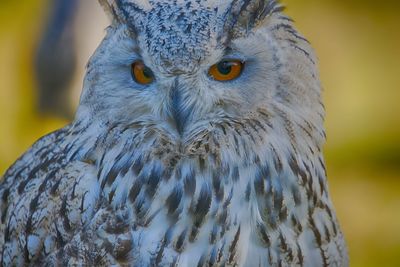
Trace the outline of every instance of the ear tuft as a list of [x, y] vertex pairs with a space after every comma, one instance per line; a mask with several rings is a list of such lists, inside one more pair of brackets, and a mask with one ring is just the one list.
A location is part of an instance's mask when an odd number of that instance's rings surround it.
[[229, 24], [225, 26], [230, 30], [233, 35], [240, 35], [248, 32], [262, 23], [267, 17], [275, 13], [281, 12], [284, 8], [279, 2], [278, 0], [234, 0], [230, 8], [229, 7], [230, 17]]
[[117, 19], [118, 21], [118, 17], [116, 13], [116, 5], [115, 0], [98, 0], [100, 4], [109, 18], [112, 22], [113, 24]]

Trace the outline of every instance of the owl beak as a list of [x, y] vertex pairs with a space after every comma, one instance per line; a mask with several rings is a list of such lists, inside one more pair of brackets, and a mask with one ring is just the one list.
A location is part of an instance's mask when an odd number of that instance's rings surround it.
[[184, 98], [182, 92], [179, 87], [177, 83], [171, 88], [170, 99], [170, 114], [172, 119], [179, 134], [182, 135], [184, 132], [186, 126], [192, 115], [192, 108], [188, 107], [189, 106], [185, 104]]

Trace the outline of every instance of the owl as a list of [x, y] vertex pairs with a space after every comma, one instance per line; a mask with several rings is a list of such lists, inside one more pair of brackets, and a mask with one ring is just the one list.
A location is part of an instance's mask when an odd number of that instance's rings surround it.
[[65, 127], [40, 139], [5, 173], [0, 188], [0, 253], [2, 266], [226, 266], [348, 266], [348, 259], [345, 242], [329, 194], [322, 150], [325, 139], [323, 126], [324, 112], [315, 56], [309, 42], [294, 28], [292, 20], [284, 14], [282, 5], [276, 0], [104, 0], [100, 2], [111, 19], [106, 36], [88, 63], [80, 104], [73, 122]]

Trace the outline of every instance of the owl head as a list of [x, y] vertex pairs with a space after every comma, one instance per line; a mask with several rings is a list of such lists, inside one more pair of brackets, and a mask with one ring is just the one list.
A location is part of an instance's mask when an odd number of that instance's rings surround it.
[[246, 121], [263, 117], [262, 124], [267, 124], [278, 133], [284, 132], [290, 135], [303, 131], [301, 135], [312, 135], [317, 142], [322, 142], [323, 136], [322, 126], [324, 113], [320, 98], [320, 86], [314, 54], [307, 40], [296, 31], [290, 19], [282, 13], [283, 7], [275, 0], [206, 0], [202, 1], [164, 0], [160, 1], [146, 0], [99, 0], [111, 19], [111, 25], [107, 30], [107, 35], [89, 62], [77, 120], [88, 118], [100, 123], [130, 124], [139, 121], [155, 125], [183, 137], [195, 129], [207, 127], [228, 121], [246, 123]]

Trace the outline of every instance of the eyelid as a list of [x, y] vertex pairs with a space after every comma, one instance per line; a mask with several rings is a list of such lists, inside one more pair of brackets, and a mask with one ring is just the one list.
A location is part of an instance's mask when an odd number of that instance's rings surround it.
[[224, 55], [218, 62], [225, 61], [239, 61], [243, 63], [244, 63], [248, 60], [247, 59], [243, 54], [233, 51], [231, 51], [231, 52]]
[[225, 58], [223, 59], [222, 59], [215, 64], [218, 64], [224, 62], [229, 63], [227, 64], [232, 63], [238, 62], [242, 64], [245, 64], [246, 62], [241, 60], [237, 58]]

